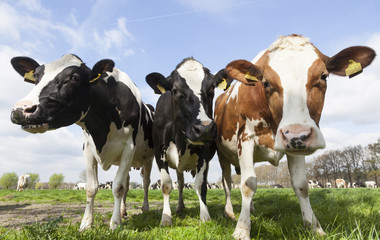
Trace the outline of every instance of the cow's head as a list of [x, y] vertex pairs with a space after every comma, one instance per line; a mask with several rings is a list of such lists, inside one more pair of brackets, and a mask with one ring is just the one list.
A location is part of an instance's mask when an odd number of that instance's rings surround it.
[[176, 130], [185, 134], [189, 142], [195, 144], [200, 144], [207, 141], [213, 141], [216, 136], [216, 125], [212, 118], [213, 110], [213, 105], [214, 89], [223, 81], [224, 69], [219, 72], [215, 76], [199, 62], [192, 58], [187, 58], [177, 65], [176, 69], [172, 72], [170, 76], [166, 78], [161, 73], [152, 73], [146, 76], [146, 81], [154, 90], [158, 94], [171, 94], [171, 101], [173, 112], [173, 118]]
[[269, 49], [261, 56], [255, 64], [244, 60], [236, 60], [227, 65], [226, 72], [230, 77], [246, 84], [262, 84], [274, 122], [273, 129], [276, 133], [274, 149], [291, 154], [310, 154], [317, 150], [325, 147], [325, 142], [319, 127], [319, 123], [324, 103], [324, 98], [327, 85], [327, 79], [330, 73], [342, 76], [355, 76], [371, 63], [376, 54], [371, 48], [360, 46], [346, 48], [331, 58], [324, 55], [310, 43], [308, 39], [298, 35], [291, 35], [279, 39], [271, 45]]
[[55, 61], [40, 66], [36, 61], [28, 57], [15, 57], [10, 61], [16, 71], [28, 82], [34, 83], [35, 85], [28, 95], [16, 103], [12, 109], [11, 118], [13, 123], [21, 125], [24, 130], [33, 133], [42, 133], [48, 130], [70, 125], [81, 119], [88, 109], [89, 103], [90, 86], [98, 81], [98, 78], [93, 78], [91, 70], [84, 64], [80, 58], [72, 54], [68, 54]]

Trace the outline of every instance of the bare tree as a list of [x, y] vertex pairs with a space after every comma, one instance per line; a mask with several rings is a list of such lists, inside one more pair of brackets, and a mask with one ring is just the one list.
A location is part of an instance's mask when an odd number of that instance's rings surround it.
[[79, 175], [79, 181], [82, 182], [87, 182], [87, 174], [85, 169], [81, 171]]
[[367, 152], [368, 154], [366, 160], [364, 161], [365, 169], [367, 173], [367, 178], [371, 178], [373, 177], [377, 185], [378, 185], [378, 176], [380, 176], [380, 138], [379, 138], [376, 143], [370, 144], [366, 147]]
[[350, 146], [343, 149], [342, 153], [342, 157], [343, 167], [347, 174], [349, 182], [353, 183], [353, 180], [358, 181], [356, 182], [360, 181], [361, 177], [361, 167], [364, 160], [364, 153], [363, 149], [361, 145], [356, 145], [358, 146]]

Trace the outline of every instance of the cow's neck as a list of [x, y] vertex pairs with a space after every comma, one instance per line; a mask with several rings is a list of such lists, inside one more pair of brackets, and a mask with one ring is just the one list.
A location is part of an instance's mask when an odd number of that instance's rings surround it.
[[114, 106], [109, 99], [104, 94], [100, 94], [104, 91], [97, 86], [92, 86], [91, 88], [90, 99], [87, 111], [83, 117], [78, 123], [92, 138], [96, 146], [97, 151], [100, 153], [107, 140], [107, 136], [110, 130], [111, 123], [115, 123], [117, 129], [121, 129], [122, 125], [119, 114]]

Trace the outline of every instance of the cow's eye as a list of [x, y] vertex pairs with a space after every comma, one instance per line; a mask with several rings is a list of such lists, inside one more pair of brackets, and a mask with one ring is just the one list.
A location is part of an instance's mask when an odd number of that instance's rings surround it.
[[265, 88], [269, 88], [270, 87], [270, 83], [266, 80], [263, 80], [262, 83], [264, 87]]
[[180, 91], [177, 89], [172, 89], [172, 93], [173, 97], [177, 99], [181, 99], [185, 97], [184, 96], [181, 91]]
[[80, 80], [80, 78], [79, 74], [74, 73], [71, 77], [71, 80], [78, 81]]

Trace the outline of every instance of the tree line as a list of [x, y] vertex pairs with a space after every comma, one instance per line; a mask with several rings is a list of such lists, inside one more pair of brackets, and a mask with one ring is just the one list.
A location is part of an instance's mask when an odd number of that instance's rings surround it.
[[[346, 147], [341, 150], [330, 150], [321, 155], [314, 157], [311, 161], [306, 163], [307, 178], [311, 180], [316, 180], [320, 182], [325, 186], [327, 182], [331, 182], [334, 187], [334, 180], [340, 178], [350, 183], [356, 182], [364, 182], [368, 180], [375, 181], [378, 187], [380, 180], [380, 138], [375, 142], [364, 147], [360, 145]], [[264, 187], [269, 187], [274, 184], [280, 184], [284, 187], [291, 187], [287, 161], [281, 161], [278, 167], [266, 164], [259, 165], [255, 167], [257, 177], [259, 186]], [[28, 188], [37, 189], [47, 188], [56, 189], [64, 184], [64, 177], [62, 173], [58, 174], [53, 174], [49, 179], [48, 186], [43, 186], [47, 184], [39, 183], [39, 174], [35, 173], [27, 173], [31, 176], [32, 184]], [[4, 189], [16, 189], [18, 180], [17, 173], [4, 173], [0, 178], [0, 187]], [[80, 179], [86, 180], [86, 174], [84, 170], [80, 175]], [[238, 183], [240, 179], [232, 179]]]
[[[379, 186], [380, 174], [380, 138], [375, 142], [364, 147], [360, 145], [346, 147], [340, 150], [330, 150], [321, 155], [315, 157], [310, 161], [306, 163], [307, 178], [311, 180], [316, 180], [320, 182], [324, 185], [328, 182], [330, 182], [334, 185], [334, 181], [339, 178], [344, 179], [347, 183], [362, 182], [369, 180], [375, 181], [378, 187]], [[255, 168], [259, 185], [269, 186], [275, 184], [280, 184], [286, 187], [291, 187], [287, 163], [282, 161], [277, 168], [266, 164], [260, 165]]]

